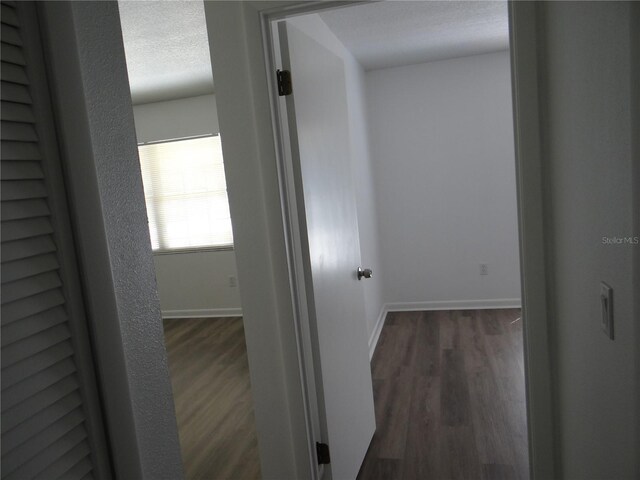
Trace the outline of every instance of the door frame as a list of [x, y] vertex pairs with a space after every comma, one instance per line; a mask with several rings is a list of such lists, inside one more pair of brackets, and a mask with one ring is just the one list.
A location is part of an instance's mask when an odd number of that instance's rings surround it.
[[[239, 281], [242, 285], [242, 304], [263, 478], [317, 478], [313, 439], [310, 435], [309, 392], [305, 390], [306, 365], [301, 361], [301, 352], [298, 284], [292, 280], [293, 262], [288, 238], [290, 227], [279, 173], [283, 146], [278, 132], [274, 105], [275, 77], [269, 45], [269, 21], [279, 17], [343, 5], [347, 2], [257, 1], [227, 2], [205, 1], [205, 11], [217, 95], [217, 103], [222, 139], [230, 207], [233, 219]], [[555, 455], [552, 405], [550, 348], [548, 334], [550, 313], [547, 298], [547, 245], [543, 219], [544, 207], [539, 116], [537, 54], [537, 7], [535, 2], [509, 2], [513, 100], [520, 246], [524, 335], [530, 468], [534, 479], [555, 478]]]
[[[536, 8], [533, 2], [509, 2], [509, 24], [518, 214], [524, 353], [530, 475], [532, 479], [555, 478], [551, 369], [548, 326], [549, 312], [547, 297], [547, 285], [544, 225], [544, 209], [539, 117], [536, 21]], [[311, 287], [303, 271], [301, 238], [299, 217], [300, 209], [297, 203], [293, 177], [294, 156], [290, 152], [291, 141], [289, 136], [286, 106], [278, 95], [274, 74], [278, 65], [277, 30], [273, 28], [276, 20], [352, 5], [354, 2], [326, 1], [322, 2], [292, 2], [260, 11], [264, 50], [264, 57], [271, 110], [273, 135], [276, 154], [290, 283], [292, 293], [303, 394], [305, 405], [305, 418], [309, 449], [320, 438], [318, 423], [321, 416], [315, 397], [314, 375], [306, 291]], [[321, 471], [312, 470], [312, 478], [321, 478]]]

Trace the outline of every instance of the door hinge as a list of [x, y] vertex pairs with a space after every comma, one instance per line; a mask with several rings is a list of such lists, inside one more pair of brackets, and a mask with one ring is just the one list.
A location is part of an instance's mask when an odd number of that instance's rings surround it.
[[316, 448], [318, 464], [329, 464], [330, 462], [329, 446], [325, 443], [316, 442]]
[[292, 86], [291, 75], [290, 71], [286, 70], [277, 70], [276, 74], [277, 76], [277, 80], [278, 92], [279, 96], [286, 96], [292, 94]]

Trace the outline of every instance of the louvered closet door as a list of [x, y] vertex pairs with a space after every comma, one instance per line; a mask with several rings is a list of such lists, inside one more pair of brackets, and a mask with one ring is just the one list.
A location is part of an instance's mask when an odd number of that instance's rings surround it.
[[2, 334], [1, 338], [2, 382], [1, 454], [3, 479], [109, 478], [109, 472], [101, 417], [84, 314], [80, 294], [62, 182], [34, 4], [1, 2], [1, 118], [1, 229]]

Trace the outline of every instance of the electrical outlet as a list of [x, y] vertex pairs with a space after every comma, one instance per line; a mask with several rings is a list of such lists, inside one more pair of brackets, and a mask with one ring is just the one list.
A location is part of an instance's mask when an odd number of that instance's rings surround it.
[[228, 279], [228, 283], [229, 287], [236, 287], [237, 285], [237, 278], [234, 276], [229, 276]]
[[480, 275], [488, 275], [488, 264], [484, 263], [482, 263], [479, 265], [480, 269]]
[[604, 282], [601, 282], [600, 294], [601, 310], [601, 327], [605, 334], [612, 340], [614, 339], [614, 327], [613, 323], [614, 319], [613, 312], [613, 288]]

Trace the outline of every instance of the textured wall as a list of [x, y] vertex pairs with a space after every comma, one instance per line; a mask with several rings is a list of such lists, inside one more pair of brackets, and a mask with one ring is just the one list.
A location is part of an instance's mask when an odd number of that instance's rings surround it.
[[[640, 341], [633, 306], [632, 271], [632, 258], [639, 245], [603, 243], [603, 237], [634, 236], [632, 219], [633, 201], [630, 61], [638, 63], [638, 57], [631, 57], [630, 36], [632, 29], [630, 18], [630, 5], [625, 2], [550, 2], [544, 4], [542, 29], [545, 48], [541, 57], [542, 131], [546, 171], [550, 260], [553, 291], [552, 343], [555, 347], [556, 403], [560, 461], [562, 479], [637, 479], [638, 439], [634, 428], [637, 424], [638, 373], [636, 359]], [[615, 341], [611, 341], [600, 329], [600, 281], [606, 282], [614, 288]]]

